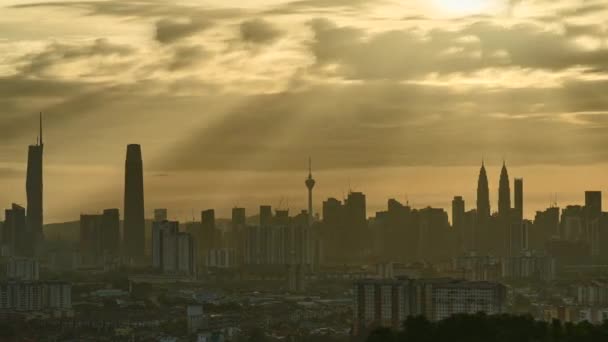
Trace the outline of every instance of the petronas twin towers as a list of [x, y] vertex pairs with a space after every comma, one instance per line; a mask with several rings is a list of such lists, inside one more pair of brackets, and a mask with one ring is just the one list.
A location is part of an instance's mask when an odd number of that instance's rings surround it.
[[[489, 191], [489, 184], [484, 161], [482, 164], [478, 180], [477, 195], [477, 208], [478, 222], [487, 222], [491, 215], [491, 211]], [[506, 165], [503, 161], [503, 165], [500, 176], [498, 198], [498, 212], [499, 216], [508, 216], [511, 209], [510, 182]]]
[[499, 255], [511, 255], [526, 247], [522, 239], [523, 219], [523, 179], [515, 179], [514, 186], [515, 193], [514, 198], [515, 202], [513, 208], [511, 200], [511, 188], [507, 168], [504, 162], [501, 170], [498, 191], [498, 210], [495, 216], [493, 215], [490, 204], [489, 185], [485, 164], [482, 162], [478, 180], [477, 195], [476, 231], [475, 246], [485, 252], [496, 253]]

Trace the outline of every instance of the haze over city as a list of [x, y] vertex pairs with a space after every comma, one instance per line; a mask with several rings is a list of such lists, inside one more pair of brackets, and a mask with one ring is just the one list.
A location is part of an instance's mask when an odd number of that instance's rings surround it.
[[8, 0], [0, 8], [0, 100], [2, 104], [0, 162], [0, 201], [24, 202], [25, 145], [35, 142], [38, 112], [44, 112], [47, 147], [45, 151], [45, 209], [47, 222], [62, 222], [121, 200], [124, 145], [137, 142], [143, 146], [147, 212], [158, 205], [171, 208], [175, 218], [184, 219], [200, 207], [216, 207], [219, 216], [228, 217], [233, 205], [255, 209], [259, 203], [277, 204], [284, 198], [293, 209], [306, 206], [300, 183], [306, 173], [308, 156], [312, 156], [319, 184], [318, 197], [340, 197], [351, 189], [367, 192], [370, 209], [384, 208], [388, 196], [410, 201], [414, 206], [448, 206], [451, 196], [459, 194], [473, 201], [477, 169], [483, 157], [488, 164], [491, 189], [496, 190], [500, 165], [505, 158], [513, 174], [526, 178], [527, 216], [548, 205], [556, 193], [559, 203], [583, 203], [582, 188], [606, 189], [607, 156], [602, 147], [606, 145], [606, 29], [602, 19], [607, 11], [604, 1], [338, 1], [334, 0], [274, 1], [80, 1], [40, 2]]
[[608, 215], [604, 199], [608, 186], [608, 6], [607, 0], [72, 0], [2, 0], [0, 10], [0, 341], [87, 342], [600, 342], [608, 337]]

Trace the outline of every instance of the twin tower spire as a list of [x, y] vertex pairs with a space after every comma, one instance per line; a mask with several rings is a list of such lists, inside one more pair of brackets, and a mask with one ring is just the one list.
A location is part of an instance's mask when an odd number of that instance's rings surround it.
[[[477, 211], [479, 219], [482, 223], [489, 219], [491, 215], [491, 211], [489, 191], [489, 184], [487, 174], [485, 167], [485, 163], [482, 159], [482, 165], [479, 174], [477, 192]], [[510, 185], [506, 162], [503, 161], [499, 184], [499, 190], [498, 209], [499, 215], [507, 215], [511, 208]]]

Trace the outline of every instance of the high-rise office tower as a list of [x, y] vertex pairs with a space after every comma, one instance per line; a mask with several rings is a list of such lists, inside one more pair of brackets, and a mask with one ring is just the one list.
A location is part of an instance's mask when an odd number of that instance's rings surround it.
[[125, 168], [124, 216], [124, 224], [123, 235], [125, 256], [132, 262], [137, 262], [142, 261], [144, 256], [145, 236], [144, 201], [143, 174], [143, 166], [141, 149], [140, 145], [132, 144], [127, 146], [127, 152]]
[[514, 181], [514, 209], [516, 213], [518, 216], [519, 220], [523, 220], [524, 215], [524, 211], [523, 202], [524, 204], [523, 195], [523, 179], [521, 178], [515, 178]]
[[236, 208], [236, 207], [232, 209], [232, 217], [231, 221], [232, 227], [233, 229], [237, 229], [246, 225], [246, 212], [245, 208]]
[[462, 229], [464, 224], [465, 206], [465, 202], [462, 196], [455, 196], [452, 202], [452, 227], [455, 229]]
[[316, 182], [312, 177], [312, 172], [311, 159], [309, 159], [309, 173], [308, 177], [305, 181], [305, 184], [308, 190], [308, 224], [311, 225], [313, 221], [313, 200], [312, 195], [313, 189], [316, 183]]
[[273, 220], [272, 207], [267, 205], [263, 205], [261, 206], [260, 207], [260, 214], [259, 212], [260, 218], [260, 226], [267, 226], [271, 225]]
[[498, 226], [499, 230], [498, 234], [494, 236], [493, 240], [496, 253], [501, 253], [498, 255], [506, 256], [511, 255], [512, 250], [511, 245], [513, 227], [514, 221], [517, 227], [522, 223], [518, 222], [516, 213], [511, 209], [511, 196], [510, 183], [506, 163], [503, 162], [503, 166], [501, 171], [499, 183], [498, 200]]
[[464, 230], [465, 226], [465, 202], [462, 196], [455, 196], [452, 202], [452, 227], [455, 231], [455, 233], [458, 237], [459, 241], [459, 246], [462, 251], [466, 250], [466, 246], [465, 239], [471, 237], [467, 237]]
[[105, 255], [110, 257], [114, 257], [118, 256], [120, 249], [120, 218], [119, 209], [107, 209], [103, 211], [102, 226], [102, 239], [103, 251]]
[[347, 251], [349, 251], [356, 257], [360, 257], [367, 245], [367, 227], [366, 204], [366, 196], [360, 192], [350, 192], [344, 204], [345, 210], [345, 219], [347, 231], [342, 232], [346, 234], [342, 238]]
[[103, 255], [102, 234], [102, 229], [103, 215], [80, 215], [80, 241], [79, 246], [82, 263], [87, 266], [94, 266], [101, 264]]
[[26, 212], [25, 208], [13, 203], [11, 209], [5, 210], [5, 221], [3, 225], [3, 229], [2, 236], [4, 245], [7, 246], [10, 254], [16, 256], [27, 256], [24, 252], [26, 248], [25, 246], [30, 243], [28, 234], [27, 233]]
[[515, 178], [514, 181], [514, 207], [516, 211], [517, 215], [519, 215], [519, 220], [523, 220], [523, 214], [524, 216], [523, 209], [523, 179], [519, 178]]
[[177, 270], [177, 247], [175, 238], [179, 231], [179, 222], [175, 221], [169, 221], [166, 220], [162, 221], [157, 221], [153, 222], [152, 231], [152, 263], [153, 267], [169, 272]]
[[602, 251], [602, 242], [606, 233], [602, 234], [602, 224], [601, 220], [602, 212], [602, 195], [601, 191], [586, 191], [585, 194], [584, 222], [585, 226], [585, 238], [591, 247], [592, 256], [596, 257], [599, 256]]
[[213, 209], [209, 209], [201, 212], [201, 232], [200, 241], [198, 241], [200, 251], [204, 255], [210, 250], [216, 247], [219, 247], [220, 243], [218, 233], [220, 233], [216, 231], [215, 220], [215, 213]]
[[359, 192], [350, 192], [345, 202], [346, 211], [347, 217], [357, 223], [362, 224], [367, 223], [366, 208], [366, 197], [363, 193]]
[[30, 145], [28, 151], [28, 158], [26, 182], [27, 210], [27, 229], [30, 236], [23, 252], [24, 255], [30, 256], [34, 254], [36, 249], [43, 237], [43, 147], [42, 122], [42, 114], [40, 114], [40, 120], [39, 135], [36, 145]]
[[595, 219], [601, 216], [602, 208], [602, 191], [585, 191], [585, 204], [586, 216], [590, 219]]
[[503, 166], [501, 172], [499, 184], [498, 212], [500, 216], [505, 218], [509, 217], [509, 213], [511, 209], [510, 189], [510, 185], [508, 173], [505, 163], [503, 161]]
[[485, 225], [489, 220], [491, 214], [489, 194], [489, 185], [486, 171], [485, 167], [485, 163], [482, 163], [478, 179], [477, 194], [477, 218], [480, 225]]

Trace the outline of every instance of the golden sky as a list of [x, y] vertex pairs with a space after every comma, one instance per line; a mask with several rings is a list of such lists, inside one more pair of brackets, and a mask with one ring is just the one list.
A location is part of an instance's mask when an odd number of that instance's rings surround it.
[[608, 2], [602, 0], [249, 0], [172, 1], [152, 0], [48, 1], [1, 0], [0, 7], [0, 204], [25, 203], [25, 166], [27, 145], [36, 141], [37, 112], [45, 112], [45, 218], [47, 222], [75, 219], [79, 213], [99, 211], [107, 207], [122, 207], [123, 166], [127, 143], [139, 143], [143, 146], [147, 208], [168, 207], [182, 221], [203, 209], [214, 208], [224, 217], [234, 205], [247, 207], [251, 215], [259, 204], [284, 205], [296, 212], [304, 207], [307, 158], [312, 155], [317, 182], [315, 208], [328, 196], [341, 197], [350, 189], [368, 193], [368, 215], [383, 208], [390, 196], [417, 206], [448, 206], [453, 195], [463, 195], [471, 209], [481, 157], [487, 160], [494, 205], [501, 161], [507, 159], [511, 177], [524, 177], [527, 217], [550, 204], [551, 193], [557, 193], [559, 205], [582, 202], [584, 190], [608, 190]]

